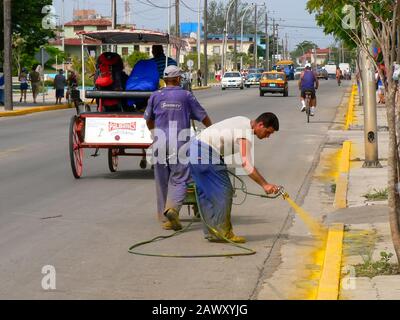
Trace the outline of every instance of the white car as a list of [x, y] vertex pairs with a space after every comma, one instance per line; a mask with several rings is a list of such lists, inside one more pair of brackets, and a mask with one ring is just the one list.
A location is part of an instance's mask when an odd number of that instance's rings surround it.
[[261, 74], [259, 73], [252, 73], [248, 75], [244, 83], [247, 88], [250, 88], [251, 85], [255, 85], [259, 86], [261, 77]]
[[224, 90], [227, 88], [237, 88], [244, 89], [244, 82], [240, 72], [226, 72], [223, 76], [221, 80], [221, 89]]
[[306, 68], [304, 67], [298, 67], [295, 69], [294, 78], [296, 80], [298, 80], [300, 78], [301, 72]]

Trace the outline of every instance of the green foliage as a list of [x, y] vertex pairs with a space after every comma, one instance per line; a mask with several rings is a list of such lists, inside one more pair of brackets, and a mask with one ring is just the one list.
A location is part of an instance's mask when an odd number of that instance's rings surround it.
[[[211, 0], [208, 4], [208, 33], [213, 34], [222, 34], [225, 28], [226, 20], [225, 22], [226, 12], [230, 1], [215, 0]], [[228, 23], [228, 29], [230, 34], [234, 33], [235, 25], [237, 30], [237, 34], [240, 35], [241, 19], [249, 3], [238, 0], [238, 14], [237, 12], [238, 21], [239, 22], [235, 23], [234, 18], [234, 5], [232, 5], [229, 12]], [[251, 34], [255, 33], [254, 22], [254, 8], [251, 8], [246, 11], [246, 14], [243, 20], [243, 34]], [[261, 19], [257, 19], [257, 26], [258, 30], [264, 30], [264, 23], [265, 7], [259, 6], [257, 8], [257, 17], [264, 17]]]
[[297, 43], [296, 49], [291, 52], [291, 56], [293, 60], [301, 56], [305, 53], [306, 53], [311, 49], [318, 48], [318, 45], [317, 45], [313, 42], [305, 40], [298, 44]]
[[372, 254], [366, 255], [368, 256], [363, 256], [364, 263], [360, 264], [354, 266], [356, 273], [357, 277], [367, 277], [371, 278], [380, 275], [394, 275], [399, 274], [399, 265], [390, 263], [390, 260], [393, 256], [393, 254], [382, 251], [380, 254], [380, 260], [376, 261], [373, 261]]
[[[25, 42], [25, 46], [24, 53], [30, 55], [34, 55], [36, 49], [47, 43], [50, 38], [54, 37], [54, 31], [42, 28], [42, 20], [45, 16], [41, 11], [44, 6], [52, 4], [52, 0], [24, 0], [22, 1], [12, 1], [12, 30], [13, 34], [18, 34]], [[4, 34], [3, 20], [1, 17], [0, 22], [0, 51], [2, 51], [4, 42], [3, 36]], [[0, 3], [0, 12], [3, 13], [3, 0]]]
[[52, 68], [53, 65], [56, 64], [56, 55], [57, 57], [57, 61], [59, 65], [64, 61], [67, 59], [67, 54], [64, 52], [55, 47], [49, 46], [51, 45], [46, 45], [45, 48], [46, 52], [48, 53], [50, 57], [48, 61], [45, 65], [46, 68]]
[[367, 200], [377, 201], [382, 200], [387, 200], [388, 198], [388, 188], [376, 190], [374, 187], [373, 191], [363, 195]]
[[131, 68], [133, 68], [136, 63], [141, 60], [149, 59], [149, 55], [146, 53], [138, 51], [135, 51], [127, 57], [126, 60]]

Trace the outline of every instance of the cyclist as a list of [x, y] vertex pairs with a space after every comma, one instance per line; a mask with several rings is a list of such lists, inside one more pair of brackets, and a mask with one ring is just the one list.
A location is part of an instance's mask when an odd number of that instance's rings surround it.
[[299, 89], [301, 92], [301, 101], [302, 105], [301, 108], [301, 112], [304, 112], [306, 108], [305, 101], [305, 92], [310, 90], [311, 94], [311, 102], [310, 115], [314, 117], [316, 105], [316, 90], [317, 90], [319, 86], [319, 82], [316, 73], [312, 70], [311, 69], [311, 65], [312, 64], [308, 63], [305, 66], [305, 70], [301, 73], [300, 78], [298, 83], [299, 87]]
[[337, 67], [336, 72], [336, 79], [339, 87], [341, 84], [342, 72], [340, 68], [341, 67]]

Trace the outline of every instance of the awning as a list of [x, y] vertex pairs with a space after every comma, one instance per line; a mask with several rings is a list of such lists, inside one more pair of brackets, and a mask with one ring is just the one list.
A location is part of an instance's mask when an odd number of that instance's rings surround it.
[[188, 45], [187, 41], [182, 39], [171, 36], [169, 34], [155, 31], [136, 29], [135, 30], [129, 29], [124, 30], [112, 30], [90, 31], [83, 31], [77, 32], [77, 35], [81, 35], [87, 38], [101, 41], [102, 44], [107, 44], [111, 45], [118, 44], [139, 44], [143, 43], [156, 44], [170, 44], [178, 48], [183, 49], [187, 47]]

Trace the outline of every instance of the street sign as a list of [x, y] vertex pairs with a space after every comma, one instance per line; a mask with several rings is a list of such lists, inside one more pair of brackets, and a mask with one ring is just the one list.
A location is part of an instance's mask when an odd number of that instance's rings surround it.
[[193, 68], [194, 62], [193, 60], [188, 60], [186, 64], [187, 64], [188, 68], [191, 69]]
[[41, 63], [42, 63], [42, 52], [43, 54], [43, 63], [46, 63], [50, 58], [50, 57], [47, 51], [43, 49], [42, 49], [37, 53], [35, 55], [35, 59]]

